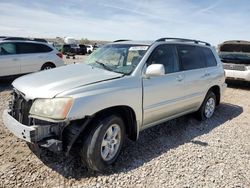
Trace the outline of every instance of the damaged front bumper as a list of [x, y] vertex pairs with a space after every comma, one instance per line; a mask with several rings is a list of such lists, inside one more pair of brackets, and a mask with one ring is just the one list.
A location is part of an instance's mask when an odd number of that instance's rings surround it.
[[13, 117], [9, 114], [9, 110], [4, 110], [2, 117], [3, 119], [4, 124], [8, 129], [10, 131], [17, 137], [30, 143], [37, 144], [50, 150], [54, 152], [58, 152], [62, 151], [62, 141], [55, 139], [54, 137], [59, 135], [61, 131], [61, 129], [60, 125], [36, 125], [28, 126], [23, 124], [19, 122]]

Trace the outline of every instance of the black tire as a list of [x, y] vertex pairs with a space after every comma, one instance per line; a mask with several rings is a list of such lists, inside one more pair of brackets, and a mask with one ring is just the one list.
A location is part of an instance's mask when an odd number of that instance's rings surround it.
[[[211, 91], [209, 91], [206, 96], [200, 108], [197, 112], [196, 114], [198, 119], [202, 121], [210, 118], [213, 116], [216, 105], [216, 98], [215, 94]], [[205, 108], [206, 110], [206, 106], [209, 100], [211, 100], [211, 98], [214, 102], [214, 109], [211, 116], [207, 116], [205, 110], [206, 112]]]
[[[92, 128], [93, 127], [86, 136], [84, 140], [83, 145], [81, 149], [80, 154], [82, 161], [88, 168], [95, 171], [104, 172], [109, 166], [115, 162], [121, 150], [124, 141], [125, 135], [125, 126], [123, 121], [119, 116], [115, 115], [111, 115], [102, 119], [101, 120], [91, 124]], [[117, 145], [117, 151], [116, 151], [114, 156], [109, 160], [104, 160], [102, 156], [102, 149], [106, 146], [102, 146], [103, 140], [107, 134], [107, 132], [106, 132], [109, 128], [113, 126], [114, 125], [118, 125], [120, 129], [120, 143], [118, 147]]]
[[46, 63], [42, 66], [41, 70], [46, 70], [50, 69], [55, 68], [55, 65], [51, 63]]

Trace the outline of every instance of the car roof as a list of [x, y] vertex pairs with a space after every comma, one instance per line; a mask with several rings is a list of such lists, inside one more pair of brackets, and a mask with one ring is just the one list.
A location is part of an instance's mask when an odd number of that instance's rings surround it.
[[121, 44], [136, 45], [149, 45], [153, 44], [153, 41], [139, 41], [125, 40], [120, 40], [117, 42], [115, 41], [109, 44]]
[[190, 39], [176, 38], [161, 38], [155, 41], [140, 41], [126, 40], [120, 39], [122, 40], [117, 40], [111, 43], [112, 44], [122, 44], [139, 45], [151, 45], [155, 43], [168, 44], [186, 44], [198, 46], [205, 47], [203, 46], [210, 47], [212, 46], [209, 43], [202, 41]]
[[36, 41], [26, 40], [1, 40], [0, 38], [0, 43], [8, 43], [6, 42], [11, 43], [9, 42], [14, 43], [30, 43], [41, 44], [50, 45], [48, 43]]

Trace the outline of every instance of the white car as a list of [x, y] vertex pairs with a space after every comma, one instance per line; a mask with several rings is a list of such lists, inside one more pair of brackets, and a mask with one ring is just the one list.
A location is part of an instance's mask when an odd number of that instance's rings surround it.
[[87, 51], [88, 54], [92, 53], [93, 49], [93, 45], [86, 45]]
[[0, 77], [10, 76], [15, 75], [19, 75], [38, 71], [43, 70], [49, 69], [64, 65], [62, 58], [62, 54], [53, 47], [46, 43], [42, 42], [29, 41], [19, 40], [13, 41], [15, 40], [4, 40], [0, 42]]
[[226, 78], [228, 80], [236, 80], [250, 82], [250, 42], [248, 41], [226, 41], [219, 46], [219, 55], [223, 64], [224, 70], [225, 68]]

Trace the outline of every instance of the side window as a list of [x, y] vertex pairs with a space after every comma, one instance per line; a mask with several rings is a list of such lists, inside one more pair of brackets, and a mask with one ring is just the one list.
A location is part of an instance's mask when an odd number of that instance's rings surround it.
[[211, 50], [212, 49], [206, 48], [202, 48], [202, 50], [206, 60], [206, 64], [208, 68], [209, 67], [217, 66], [217, 62], [213, 53]]
[[182, 70], [190, 70], [204, 68], [206, 65], [205, 59], [204, 58], [203, 53], [200, 47], [193, 46], [189, 45], [180, 45], [177, 47], [178, 51], [179, 59], [181, 64]]
[[18, 49], [18, 53], [20, 54], [35, 53], [40, 53], [52, 51], [53, 50], [49, 47], [45, 45], [41, 44], [29, 43], [19, 42], [18, 44], [17, 42]]
[[42, 44], [36, 44], [36, 50], [39, 54], [39, 52], [42, 53], [49, 52], [53, 50], [53, 49], [46, 45]]
[[0, 46], [0, 55], [11, 55], [16, 54], [16, 45], [13, 43], [1, 43]]
[[174, 46], [168, 45], [160, 45], [162, 46], [158, 46], [152, 53], [147, 62], [147, 65], [156, 64], [160, 64], [164, 65], [165, 70], [165, 74], [176, 72], [180, 71], [179, 70], [179, 66], [178, 64], [176, 50]]

